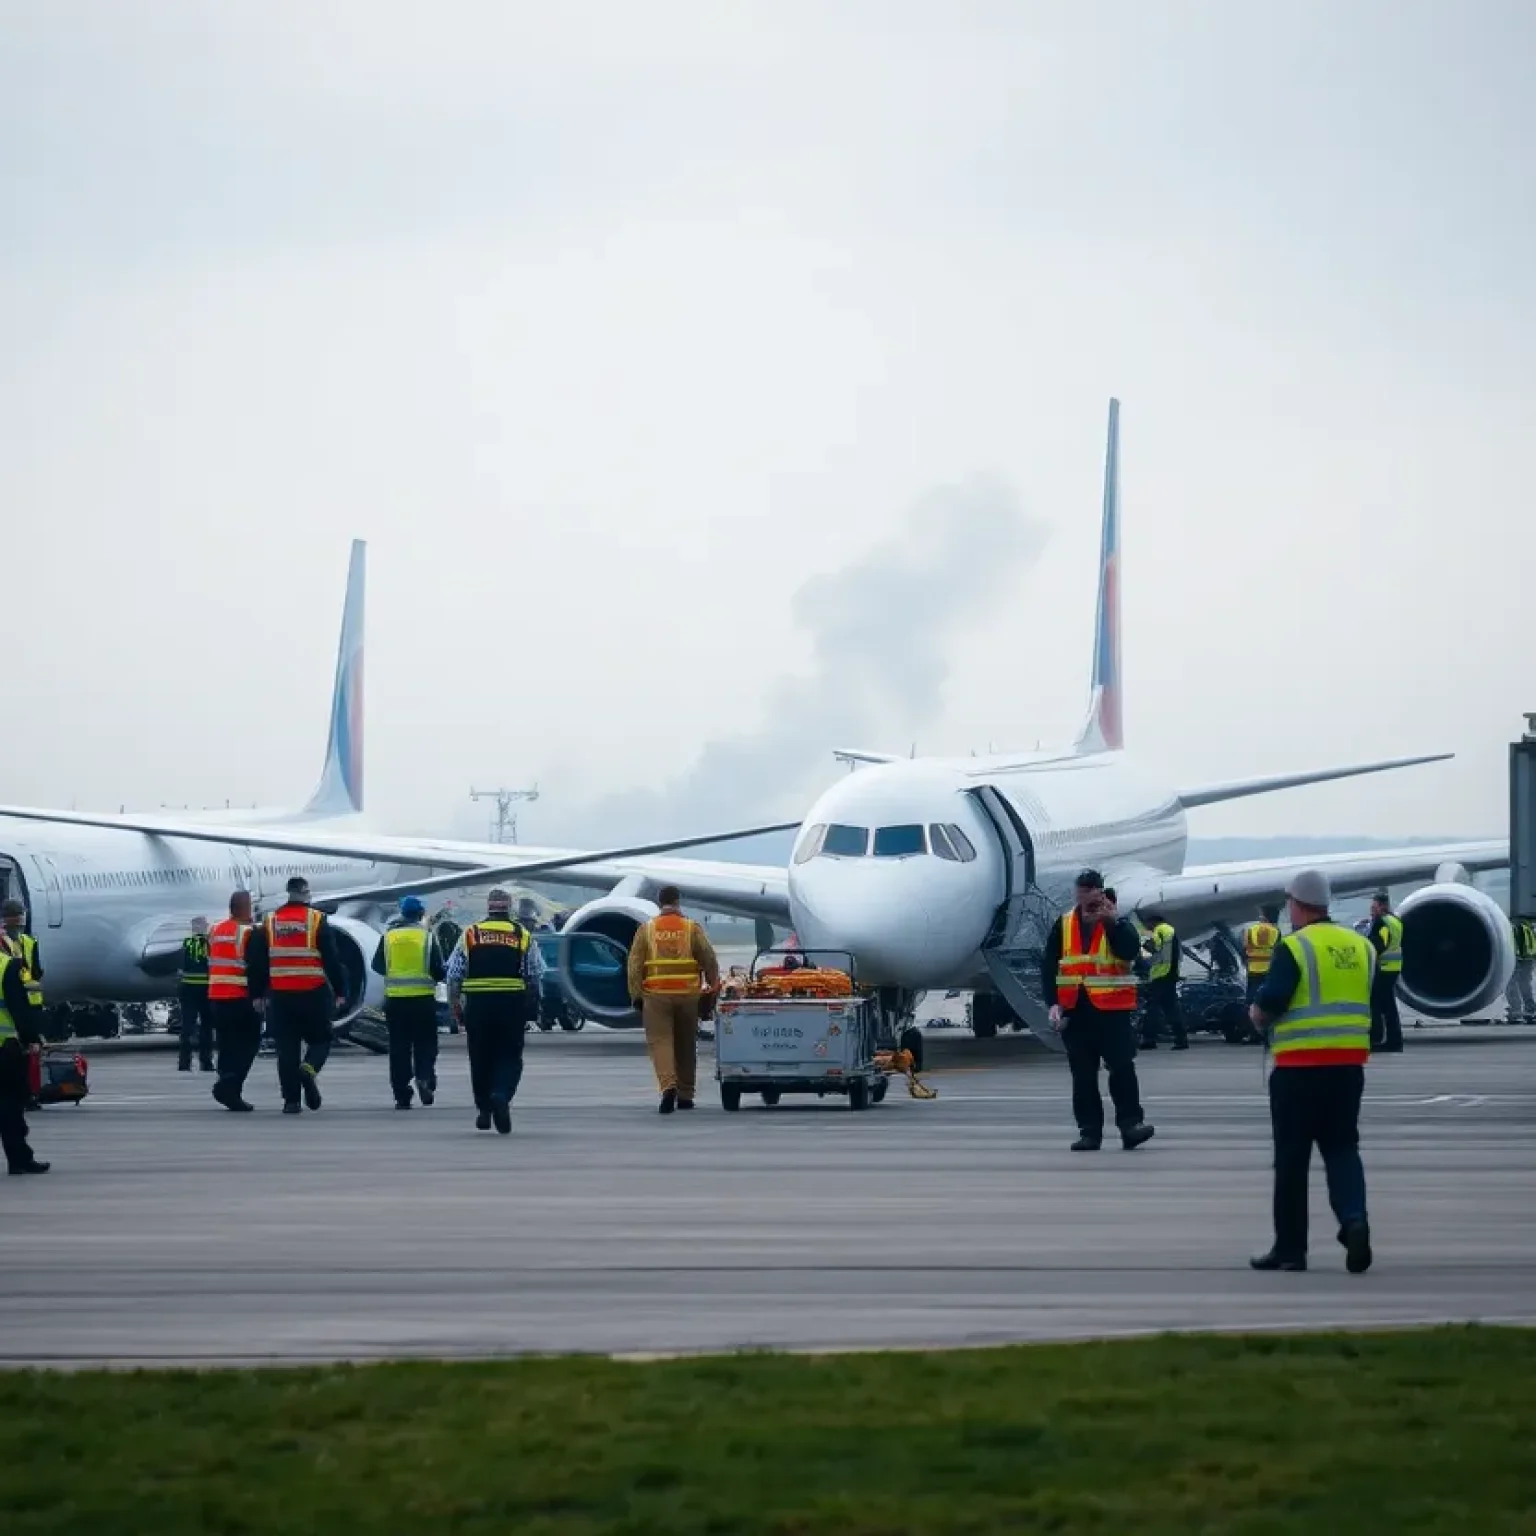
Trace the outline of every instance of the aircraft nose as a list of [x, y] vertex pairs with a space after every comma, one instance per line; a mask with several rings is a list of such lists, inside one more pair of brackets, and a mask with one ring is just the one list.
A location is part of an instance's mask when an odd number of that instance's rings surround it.
[[854, 958], [858, 979], [873, 985], [924, 986], [924, 973], [953, 962], [943, 925], [937, 921], [919, 872], [884, 863], [879, 867], [827, 862], [794, 872], [790, 885], [791, 910], [797, 936], [803, 948], [847, 952]]

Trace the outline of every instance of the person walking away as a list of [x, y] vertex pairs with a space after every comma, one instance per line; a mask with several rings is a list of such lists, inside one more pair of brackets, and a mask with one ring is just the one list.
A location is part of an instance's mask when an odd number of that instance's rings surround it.
[[1524, 918], [1511, 920], [1515, 964], [1506, 991], [1507, 1023], [1536, 1023], [1536, 987], [1532, 987], [1536, 974], [1536, 924]]
[[209, 926], [205, 917], [198, 916], [191, 921], [191, 932], [182, 942], [178, 991], [180, 1019], [178, 1071], [190, 1072], [194, 1044], [198, 1052], [200, 1069], [206, 1073], [214, 1070], [214, 1033], [209, 1002]]
[[718, 990], [720, 975], [717, 956], [703, 926], [681, 914], [681, 892], [674, 886], [664, 886], [657, 895], [659, 912], [636, 932], [628, 957], [628, 992], [642, 1016], [648, 1047], [660, 1095], [659, 1113], [666, 1114], [695, 1108], [698, 1036], [701, 992]]
[[372, 969], [385, 978], [385, 1012], [389, 1041], [389, 1078], [397, 1109], [411, 1109], [414, 1089], [424, 1107], [435, 1102], [437, 1045], [436, 985], [446, 979], [446, 968], [435, 934], [426, 926], [426, 908], [419, 897], [410, 894], [400, 901], [399, 917], [382, 936], [372, 960]]
[[1359, 1118], [1370, 1039], [1375, 952], [1366, 938], [1330, 920], [1331, 885], [1325, 871], [1307, 868], [1292, 876], [1287, 891], [1292, 932], [1275, 951], [1274, 961], [1250, 1011], [1254, 1026], [1269, 1031], [1274, 1061], [1268, 1083], [1274, 1148], [1273, 1245], [1249, 1262], [1255, 1270], [1303, 1271], [1307, 1268], [1309, 1167], [1314, 1143], [1323, 1157], [1330, 1200], [1350, 1274], [1364, 1273], [1373, 1263], [1364, 1171], [1359, 1149]]
[[279, 1085], [285, 1114], [301, 1114], [300, 1098], [311, 1111], [318, 1111], [323, 1103], [317, 1079], [331, 1051], [333, 1018], [346, 1007], [346, 977], [336, 941], [325, 915], [310, 905], [310, 887], [302, 876], [287, 881], [287, 901], [255, 928], [247, 943], [247, 974], [252, 998], [266, 999], [272, 1036], [276, 1047]]
[[263, 1026], [249, 986], [248, 951], [253, 929], [252, 899], [248, 891], [238, 890], [231, 894], [228, 906], [229, 915], [211, 928], [208, 937], [208, 996], [217, 1049], [217, 1079], [211, 1091], [214, 1100], [233, 1112], [251, 1112], [254, 1107], [243, 1098], [243, 1088], [259, 1049]]
[[1376, 964], [1371, 993], [1371, 1045], [1374, 1052], [1402, 1053], [1404, 1046], [1397, 991], [1403, 965], [1403, 922], [1391, 911], [1389, 893], [1384, 889], [1377, 891], [1372, 899], [1368, 937], [1376, 956]]
[[531, 997], [536, 997], [543, 970], [542, 956], [525, 927], [511, 920], [511, 895], [498, 887], [487, 895], [487, 918], [465, 929], [448, 961], [446, 977], [451, 1011], [464, 1027], [478, 1130], [511, 1134], [510, 1108], [521, 1082]]
[[36, 938], [26, 930], [27, 913], [25, 905], [19, 899], [9, 898], [0, 907], [0, 951], [6, 951], [22, 962], [24, 968], [23, 979], [31, 1008], [35, 1010], [33, 1017], [40, 1038], [44, 1036], [43, 1021], [44, 996], [42, 984], [44, 977], [39, 944]]
[[1135, 927], [1106, 896], [1102, 876], [1095, 870], [1083, 870], [1075, 880], [1075, 906], [1053, 924], [1042, 959], [1042, 987], [1051, 1022], [1061, 1032], [1071, 1073], [1073, 1106], [1079, 1132], [1073, 1151], [1097, 1151], [1102, 1146], [1105, 1112], [1098, 1081], [1100, 1062], [1108, 1069], [1108, 1084], [1124, 1148], [1131, 1151], [1151, 1139], [1156, 1129], [1144, 1121], [1134, 1060], [1136, 989], [1133, 967], [1141, 951]]
[[1247, 1002], [1251, 1006], [1271, 967], [1274, 953], [1282, 938], [1279, 927], [1280, 907], [1272, 905], [1261, 906], [1261, 921], [1245, 928], [1243, 938], [1246, 966]]
[[1181, 965], [1181, 949], [1176, 930], [1162, 913], [1148, 914], [1153, 928], [1148, 943], [1148, 963], [1147, 978], [1143, 988], [1143, 1004], [1141, 1049], [1156, 1049], [1160, 1024], [1166, 1024], [1172, 1036], [1174, 1050], [1188, 1050], [1188, 1040], [1178, 993]]
[[28, 1051], [43, 1044], [35, 1011], [29, 1000], [25, 979], [25, 963], [8, 946], [0, 950], [0, 1142], [9, 1175], [46, 1174], [51, 1164], [37, 1159], [29, 1143], [25, 1111], [32, 1095], [28, 1075]]

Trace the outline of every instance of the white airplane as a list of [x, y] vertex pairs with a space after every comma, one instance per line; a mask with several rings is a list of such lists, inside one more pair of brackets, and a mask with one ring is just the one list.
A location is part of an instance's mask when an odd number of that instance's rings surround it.
[[[978, 1034], [1017, 1018], [1052, 1044], [1038, 975], [1041, 946], [1081, 867], [1094, 866], [1117, 888], [1123, 910], [1162, 911], [1190, 941], [1219, 925], [1249, 920], [1262, 902], [1279, 901], [1291, 872], [1308, 864], [1327, 867], [1339, 895], [1430, 879], [1398, 908], [1406, 929], [1402, 996], [1409, 1006], [1436, 1018], [1473, 1013], [1501, 994], [1514, 965], [1510, 929], [1499, 906], [1470, 884], [1470, 873], [1508, 865], [1507, 840], [1186, 867], [1187, 811], [1202, 805], [1443, 759], [1439, 754], [1176, 788], [1141, 773], [1124, 751], [1120, 695], [1118, 401], [1110, 401], [1096, 640], [1088, 721], [1074, 744], [1059, 751], [946, 758], [909, 758], [846, 748], [836, 756], [865, 766], [826, 790], [800, 825], [788, 868], [651, 855], [708, 839], [603, 854], [383, 837], [291, 824], [240, 830], [242, 844], [315, 857], [448, 867], [445, 873], [344, 893], [336, 900], [377, 901], [409, 889], [425, 892], [470, 883], [466, 860], [480, 858], [472, 880], [541, 876], [601, 893], [567, 920], [559, 948], [564, 982], [583, 1014], [615, 1027], [634, 1026], [620, 959], [637, 927], [656, 911], [653, 895], [662, 883], [677, 883], [691, 905], [793, 928], [803, 948], [852, 954], [860, 981], [878, 987], [888, 1020], [907, 1021], [928, 989], [974, 988]], [[0, 816], [132, 831], [150, 837], [214, 840], [231, 834], [185, 822], [0, 807]]]
[[[348, 979], [348, 1010], [337, 1024], [382, 1001], [382, 981], [370, 968], [388, 897], [414, 889], [410, 876], [476, 870], [507, 852], [500, 844], [445, 843], [426, 850], [382, 839], [359, 844], [363, 805], [363, 674], [366, 547], [358, 540], [352, 550], [324, 766], [318, 787], [301, 811], [212, 812], [182, 824], [150, 824], [132, 816], [108, 817], [0, 808], [0, 899], [17, 895], [28, 907], [30, 929], [39, 937], [49, 1003], [147, 1001], [173, 994], [182, 940], [197, 915], [220, 919], [234, 889], [250, 890], [258, 911], [281, 904], [289, 877], [305, 876], [318, 903], [332, 909]], [[711, 837], [656, 845], [669, 848], [719, 839]]]

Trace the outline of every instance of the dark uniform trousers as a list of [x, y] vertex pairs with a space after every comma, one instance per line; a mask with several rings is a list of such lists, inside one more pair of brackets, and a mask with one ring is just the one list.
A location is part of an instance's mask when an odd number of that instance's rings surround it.
[[1114, 1105], [1116, 1125], [1122, 1132], [1141, 1123], [1144, 1117], [1139, 1097], [1139, 1084], [1134, 1064], [1136, 1042], [1134, 1012], [1101, 1011], [1082, 1001], [1070, 1013], [1062, 1033], [1071, 1072], [1073, 1107], [1077, 1124], [1083, 1135], [1102, 1138], [1105, 1116], [1098, 1075], [1101, 1061], [1107, 1070], [1109, 1091]]
[[328, 1058], [331, 1049], [335, 994], [329, 984], [302, 991], [272, 991], [268, 1001], [268, 1020], [277, 1055], [277, 1066], [280, 1090], [285, 1103], [298, 1103], [302, 1093], [302, 1066], [308, 1065], [318, 1074]]
[[1274, 1207], [1275, 1253], [1286, 1259], [1303, 1259], [1307, 1254], [1309, 1173], [1312, 1148], [1315, 1142], [1323, 1158], [1331, 1207], [1341, 1229], [1350, 1222], [1366, 1220], [1366, 1191], [1364, 1171], [1359, 1152], [1359, 1119], [1365, 1072], [1360, 1064], [1318, 1067], [1275, 1067], [1268, 1082], [1275, 1156]]
[[1397, 989], [1400, 973], [1382, 973], [1378, 970], [1371, 983], [1371, 1009], [1372, 1015], [1371, 1042], [1373, 1049], [1384, 1049], [1390, 1052], [1400, 1051], [1403, 1047], [1402, 1025], [1397, 1002]]
[[397, 1102], [407, 1103], [411, 1101], [413, 1078], [435, 1091], [438, 1047], [437, 1022], [437, 1005], [433, 996], [386, 999], [385, 1012], [389, 1041], [389, 1063], [391, 1088]]
[[1141, 1023], [1141, 1037], [1144, 1044], [1150, 1045], [1156, 1042], [1160, 1025], [1166, 1024], [1176, 1045], [1187, 1045], [1187, 1036], [1179, 1001], [1177, 978], [1165, 977], [1144, 983], [1142, 990], [1144, 1010]]
[[26, 1051], [17, 1038], [11, 1037], [0, 1043], [0, 1143], [8, 1169], [29, 1166], [35, 1159], [29, 1144], [25, 1111], [31, 1097]]
[[486, 1113], [497, 1099], [511, 1104], [522, 1078], [526, 1020], [530, 1001], [528, 992], [472, 995], [465, 998], [465, 1028], [472, 1092], [477, 1110]]
[[214, 1063], [214, 1031], [208, 987], [182, 984], [179, 989], [180, 1020], [179, 1051], [179, 1064], [183, 1069], [190, 1066], [192, 1054], [195, 1046], [203, 1069], [212, 1070]]
[[219, 1082], [237, 1094], [241, 1092], [258, 1053], [263, 1025], [250, 998], [213, 999], [210, 1004], [217, 1042], [217, 1070]]

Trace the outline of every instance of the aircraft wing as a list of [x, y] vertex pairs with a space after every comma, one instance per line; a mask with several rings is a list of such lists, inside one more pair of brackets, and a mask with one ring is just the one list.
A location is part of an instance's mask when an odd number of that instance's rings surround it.
[[692, 905], [742, 916], [788, 918], [787, 872], [781, 867], [654, 857], [684, 849], [746, 839], [767, 833], [798, 829], [800, 822], [785, 822], [600, 850], [564, 849], [440, 839], [416, 839], [351, 830], [328, 832], [302, 826], [268, 827], [200, 823], [153, 816], [109, 815], [0, 805], [0, 816], [45, 823], [78, 825], [166, 837], [365, 860], [387, 865], [451, 872], [324, 895], [320, 904], [330, 908], [347, 901], [384, 900], [412, 892], [423, 893], [507, 878], [559, 877], [557, 883], [605, 891], [626, 878], [652, 883], [675, 882]]
[[1345, 897], [1381, 887], [1433, 879], [1442, 865], [1460, 865], [1469, 873], [1506, 867], [1510, 861], [1508, 840], [1499, 839], [1362, 852], [1304, 856], [1192, 866], [1176, 876], [1150, 873], [1140, 879], [1121, 880], [1138, 911], [1160, 910], [1187, 929], [1219, 922], [1245, 921], [1256, 916], [1260, 903], [1282, 903], [1286, 884], [1295, 872], [1306, 867], [1327, 870], [1336, 894]]
[[741, 917], [790, 922], [787, 872], [784, 867], [683, 858], [591, 856], [576, 864], [566, 859], [505, 862], [506, 846], [501, 847], [503, 863], [316, 897], [315, 905], [328, 909], [350, 902], [386, 902], [408, 894], [425, 895], [504, 879], [571, 887], [605, 893], [622, 884], [635, 895], [669, 882], [680, 887], [686, 906]]

